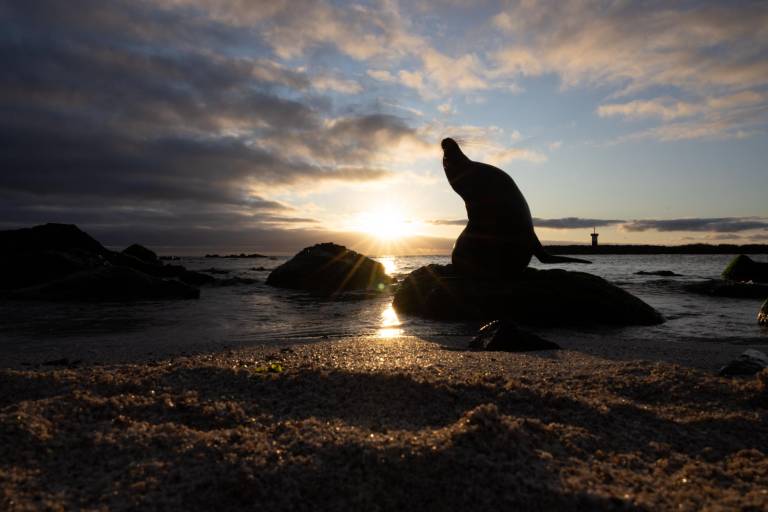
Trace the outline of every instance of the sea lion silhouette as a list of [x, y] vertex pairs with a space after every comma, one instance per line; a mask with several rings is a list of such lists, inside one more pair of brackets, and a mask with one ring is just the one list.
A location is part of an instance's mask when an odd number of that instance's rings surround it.
[[520, 273], [527, 267], [533, 254], [543, 263], [591, 263], [587, 260], [551, 255], [544, 250], [534, 230], [530, 210], [524, 197], [512, 178], [502, 170], [487, 164], [471, 161], [462, 151], [453, 139], [447, 138], [440, 143], [444, 152], [443, 167], [450, 185], [464, 199], [469, 222], [456, 241], [451, 256], [455, 271], [465, 275], [491, 277], [509, 276]]

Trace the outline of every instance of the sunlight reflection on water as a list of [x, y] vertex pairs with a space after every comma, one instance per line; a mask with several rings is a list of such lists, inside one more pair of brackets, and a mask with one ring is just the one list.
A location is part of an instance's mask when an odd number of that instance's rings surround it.
[[399, 327], [401, 323], [395, 311], [391, 304], [387, 304], [381, 315], [381, 326], [377, 332], [377, 337], [382, 338], [387, 338], [399, 336], [403, 334], [403, 329]]
[[385, 256], [377, 258], [377, 259], [384, 267], [386, 273], [391, 276], [397, 271], [398, 267], [394, 256]]

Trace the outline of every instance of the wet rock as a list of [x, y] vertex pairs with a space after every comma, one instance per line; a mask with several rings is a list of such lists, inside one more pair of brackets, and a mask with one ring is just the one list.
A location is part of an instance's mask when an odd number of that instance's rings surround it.
[[756, 262], [746, 255], [742, 254], [737, 256], [731, 261], [722, 274], [723, 279], [741, 282], [745, 282], [752, 281], [756, 283], [768, 283], [768, 263]]
[[659, 270], [657, 271], [639, 271], [634, 273], [635, 275], [656, 276], [669, 277], [680, 276], [682, 275], [668, 270]]
[[753, 375], [768, 367], [768, 357], [765, 353], [752, 349], [745, 351], [736, 359], [729, 363], [720, 370], [719, 374], [723, 376]]
[[164, 264], [160, 263], [156, 264], [146, 262], [135, 257], [124, 253], [113, 253], [108, 256], [108, 261], [114, 265], [128, 267], [154, 277], [170, 279], [176, 279], [186, 284], [193, 286], [201, 286], [214, 283], [216, 278], [203, 273], [191, 271], [180, 265]]
[[161, 263], [156, 253], [145, 247], [141, 245], [137, 244], [133, 244], [127, 248], [122, 251], [122, 253], [133, 257], [144, 262], [157, 265]]
[[335, 296], [341, 293], [356, 290], [384, 290], [392, 281], [386, 273], [382, 264], [354, 251], [332, 243], [324, 243], [303, 249], [287, 262], [277, 267], [269, 274], [266, 283], [271, 286], [303, 290], [327, 296]]
[[649, 305], [622, 289], [594, 275], [557, 269], [547, 270], [525, 269], [520, 276], [514, 278], [482, 279], [463, 277], [456, 274], [451, 265], [433, 265], [416, 269], [402, 281], [394, 297], [393, 305], [397, 312], [442, 320], [472, 320], [505, 319], [528, 324], [547, 325], [607, 324], [614, 325], [652, 325], [662, 323], [664, 318]]
[[158, 299], [199, 299], [199, 290], [177, 280], [165, 280], [153, 277], [131, 268], [119, 266], [105, 266], [100, 268], [78, 272], [48, 283], [12, 291], [7, 296], [12, 299], [62, 301], [112, 301]]
[[719, 297], [742, 298], [763, 298], [768, 296], [768, 285], [752, 283], [745, 283], [727, 280], [709, 280], [703, 282], [686, 284], [682, 288], [689, 292], [706, 295]]
[[768, 327], [768, 299], [763, 304], [757, 316], [757, 320], [759, 325]]
[[523, 352], [527, 351], [554, 350], [562, 348], [557, 344], [542, 338], [530, 332], [521, 329], [513, 322], [506, 320], [495, 320], [481, 327], [477, 335], [470, 343], [469, 348], [473, 350], [498, 351]]

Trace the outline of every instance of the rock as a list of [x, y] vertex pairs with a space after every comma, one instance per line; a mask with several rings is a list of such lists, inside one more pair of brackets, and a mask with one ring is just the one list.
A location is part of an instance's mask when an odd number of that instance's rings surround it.
[[303, 249], [287, 262], [277, 267], [269, 274], [266, 283], [271, 286], [304, 290], [323, 295], [334, 296], [344, 292], [355, 290], [382, 290], [392, 282], [382, 264], [356, 252], [332, 243], [324, 243]]
[[763, 304], [757, 316], [757, 320], [759, 325], [768, 327], [768, 299]]
[[635, 272], [635, 275], [655, 276], [670, 277], [676, 276], [680, 276], [682, 275], [668, 270], [659, 270], [657, 271], [641, 271]]
[[0, 231], [0, 245], [3, 251], [2, 255], [48, 251], [69, 251], [75, 249], [104, 256], [111, 252], [94, 239], [74, 225], [49, 223], [44, 225], [14, 230]]
[[652, 325], [661, 323], [665, 320], [655, 309], [636, 297], [599, 277], [590, 274], [557, 269], [547, 270], [525, 269], [519, 277], [506, 279], [475, 279], [457, 276], [450, 265], [433, 265], [416, 269], [404, 279], [394, 296], [393, 306], [398, 312], [442, 320], [475, 320], [506, 319], [528, 324], [551, 325], [607, 324], [612, 325]]
[[28, 300], [75, 301], [111, 301], [157, 299], [197, 299], [200, 294], [199, 290], [176, 280], [165, 280], [153, 277], [131, 268], [119, 266], [105, 266], [95, 269], [81, 271], [51, 282], [10, 292], [7, 298]]
[[731, 261], [722, 274], [723, 279], [741, 282], [745, 282], [752, 281], [756, 283], [768, 283], [768, 263], [757, 262], [742, 254], [737, 256]]
[[553, 350], [562, 348], [557, 344], [544, 339], [532, 333], [522, 330], [513, 322], [506, 320], [495, 320], [481, 327], [477, 335], [470, 343], [469, 348], [473, 350], [521, 352], [544, 350]]
[[709, 280], [703, 282], [686, 284], [682, 288], [689, 292], [706, 295], [719, 297], [742, 298], [763, 298], [768, 296], [768, 285], [752, 283], [745, 283], [727, 280]]
[[133, 244], [127, 248], [122, 251], [122, 253], [127, 255], [132, 256], [144, 262], [152, 264], [160, 264], [160, 261], [156, 253], [145, 247], [141, 245], [137, 244]]
[[768, 357], [765, 353], [752, 349], [745, 351], [736, 359], [729, 363], [720, 370], [719, 374], [723, 376], [746, 375], [753, 375], [768, 367]]
[[200, 286], [215, 283], [215, 278], [211, 276], [198, 272], [191, 271], [180, 265], [162, 264], [160, 263], [156, 264], [148, 263], [133, 256], [123, 253], [113, 253], [108, 256], [108, 261], [114, 265], [128, 267], [154, 277], [177, 279], [191, 286]]
[[7, 290], [32, 286], [64, 277], [73, 273], [103, 266], [109, 264], [102, 256], [86, 250], [74, 248], [63, 250], [46, 250], [0, 255], [0, 289]]
[[[164, 265], [151, 250], [136, 244], [119, 253], [108, 250], [97, 241], [73, 225], [57, 224], [48, 224], [40, 226], [0, 232], [0, 289], [13, 290], [5, 296], [21, 298], [36, 298], [48, 300], [96, 300], [99, 296], [109, 300], [130, 300], [138, 298], [191, 298], [199, 296], [199, 292], [187, 285], [197, 286], [214, 282], [214, 277], [190, 271], [179, 265]], [[166, 282], [162, 278], [170, 278], [175, 281]], [[72, 290], [64, 290], [68, 286], [73, 286]]]

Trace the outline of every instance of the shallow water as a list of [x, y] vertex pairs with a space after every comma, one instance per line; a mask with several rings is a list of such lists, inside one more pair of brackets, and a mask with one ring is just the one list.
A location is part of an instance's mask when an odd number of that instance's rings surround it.
[[[301, 341], [353, 336], [386, 338], [405, 334], [429, 338], [473, 334], [479, 326], [475, 323], [434, 322], [410, 317], [399, 317], [391, 308], [391, 296], [359, 301], [337, 301], [319, 300], [301, 292], [271, 288], [263, 284], [269, 272], [255, 269], [259, 267], [273, 268], [287, 259], [220, 259], [186, 258], [179, 262], [192, 270], [215, 269], [223, 271], [218, 277], [240, 276], [258, 279], [257, 284], [218, 288], [203, 288], [201, 300], [98, 304], [49, 304], [22, 302], [0, 303], [0, 354], [25, 352], [33, 360], [36, 353], [83, 354], [108, 351], [152, 354]], [[737, 345], [768, 345], [768, 331], [757, 326], [755, 317], [762, 301], [754, 299], [713, 298], [686, 293], [680, 288], [684, 283], [718, 277], [732, 255], [593, 255], [591, 266], [563, 265], [559, 267], [593, 273], [621, 286], [659, 310], [667, 320], [663, 325], [649, 327], [574, 329], [535, 329], [553, 339], [609, 337], [637, 344], [646, 338]], [[422, 265], [448, 262], [448, 256], [377, 257], [392, 275], [401, 278]], [[671, 270], [681, 277], [640, 276], [634, 272], [641, 271]], [[542, 265], [534, 261], [533, 267], [555, 269], [558, 265]], [[754, 257], [757, 261], [768, 261], [767, 254]]]

